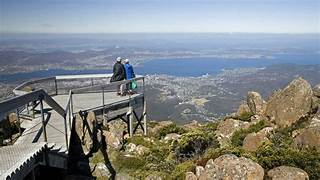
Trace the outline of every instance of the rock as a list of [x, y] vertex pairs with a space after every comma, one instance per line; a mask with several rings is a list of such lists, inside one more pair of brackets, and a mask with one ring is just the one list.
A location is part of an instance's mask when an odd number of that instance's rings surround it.
[[176, 133], [169, 133], [171, 134], [167, 134], [164, 138], [164, 140], [167, 144], [169, 141], [175, 140], [179, 140], [181, 137], [182, 136]]
[[259, 93], [252, 91], [250, 92], [248, 92], [247, 99], [247, 104], [251, 112], [251, 113], [259, 115], [263, 115], [265, 112], [266, 106], [266, 102], [264, 101]]
[[319, 97], [320, 99], [320, 84], [316, 85], [313, 89], [313, 92], [314, 96]]
[[10, 113], [9, 116], [9, 121], [11, 125], [12, 123], [12, 125], [17, 123], [17, 114], [15, 113]]
[[247, 151], [252, 152], [256, 151], [264, 142], [269, 141], [268, 137], [267, 136], [269, 132], [273, 130], [273, 128], [269, 127], [267, 127], [263, 129], [256, 133], [251, 133], [246, 136], [243, 142], [243, 149]]
[[125, 151], [130, 154], [142, 156], [147, 154], [150, 153], [150, 149], [142, 145], [138, 145], [137, 147], [137, 145], [133, 143], [129, 143], [126, 147]]
[[117, 173], [115, 179], [116, 180], [132, 180], [135, 178], [130, 177], [129, 174], [122, 172], [121, 173]]
[[236, 113], [237, 118], [238, 117], [244, 115], [242, 114], [250, 113], [251, 112], [249, 107], [247, 103], [246, 102], [242, 102], [239, 107]]
[[301, 148], [315, 148], [320, 150], [320, 126], [312, 126], [314, 127], [309, 127], [299, 130], [298, 134], [294, 139], [294, 144], [293, 142], [294, 147]]
[[317, 111], [317, 109], [320, 113], [320, 98], [315, 96], [313, 96], [312, 99], [312, 109], [313, 111]]
[[130, 153], [132, 153], [136, 151], [136, 147], [138, 147], [133, 143], [129, 143], [126, 147], [126, 151]]
[[136, 154], [140, 156], [146, 155], [146, 154], [150, 153], [150, 149], [142, 145], [138, 145], [135, 150]]
[[313, 95], [311, 87], [308, 82], [301, 78], [297, 78], [290, 83], [287, 87], [282, 90], [277, 92], [272, 95], [267, 103], [266, 112], [266, 116], [270, 118], [270, 120], [280, 127], [285, 127], [290, 126], [294, 123], [298, 121], [302, 117], [303, 117], [311, 110], [312, 100], [312, 95]]
[[201, 180], [207, 179], [208, 180], [222, 179], [227, 180], [238, 180], [242, 179], [253, 180], [263, 180], [264, 176], [264, 170], [260, 165], [249, 159], [242, 157], [238, 158], [237, 156], [230, 154], [226, 154], [219, 157], [212, 162], [213, 161], [208, 161], [205, 169], [205, 173], [198, 178]]
[[279, 166], [281, 167], [277, 167], [268, 171], [267, 176], [269, 178], [273, 180], [282, 180], [286, 179], [291, 180], [308, 180], [309, 178], [308, 174], [304, 171], [301, 169], [293, 167], [287, 166]]
[[205, 171], [204, 167], [200, 166], [196, 166], [196, 176], [199, 177], [205, 173]]
[[192, 172], [187, 172], [186, 175], [185, 180], [197, 180], [197, 176]]
[[187, 130], [192, 130], [201, 126], [201, 125], [198, 121], [194, 120], [189, 123], [184, 125], [183, 128], [185, 128]]
[[217, 137], [217, 139], [222, 147], [223, 147], [227, 146], [230, 142], [230, 138], [232, 137], [233, 133], [240, 129], [247, 128], [248, 128], [250, 124], [248, 122], [244, 122], [242, 121], [229, 118], [225, 120], [220, 123], [219, 124], [215, 133]]
[[93, 173], [95, 177], [96, 176], [98, 178], [108, 178], [112, 175], [111, 174], [108, 169], [106, 165], [104, 163], [98, 162], [100, 163], [97, 163], [94, 169], [95, 169]]
[[146, 180], [162, 180], [162, 178], [161, 177], [157, 175], [151, 174], [152, 175], [148, 175], [145, 179]]
[[108, 131], [103, 131], [103, 135], [105, 136], [105, 140], [107, 145], [115, 149], [117, 149], [121, 148], [122, 145], [121, 140], [122, 139], [118, 139], [120, 138], [115, 135], [115, 134]]
[[94, 146], [93, 138], [90, 136], [90, 132], [93, 132], [95, 116], [93, 112], [89, 112], [87, 116], [87, 118], [82, 119], [79, 113], [76, 115], [75, 126], [75, 130], [78, 137], [81, 141], [82, 147], [84, 154], [88, 154]]

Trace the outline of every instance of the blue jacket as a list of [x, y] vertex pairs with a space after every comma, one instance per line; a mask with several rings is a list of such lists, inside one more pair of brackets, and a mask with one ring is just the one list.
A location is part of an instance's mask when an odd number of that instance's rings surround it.
[[135, 76], [132, 65], [131, 65], [128, 63], [124, 65], [126, 74], [126, 79], [128, 80], [134, 78], [135, 78]]

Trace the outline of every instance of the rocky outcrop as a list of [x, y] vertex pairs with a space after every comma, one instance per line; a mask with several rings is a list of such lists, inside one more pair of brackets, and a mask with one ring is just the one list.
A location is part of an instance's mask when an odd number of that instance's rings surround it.
[[239, 107], [236, 113], [236, 116], [239, 117], [247, 113], [250, 113], [251, 111], [247, 103], [246, 102], [242, 102]]
[[232, 137], [233, 133], [240, 129], [244, 128], [248, 128], [250, 124], [248, 122], [244, 122], [242, 121], [229, 118], [219, 123], [219, 124], [215, 133], [219, 142], [221, 146], [222, 147], [223, 147], [227, 146], [230, 142], [230, 138]]
[[216, 179], [227, 180], [231, 179], [236, 180], [240, 179], [255, 180], [263, 180], [264, 175], [264, 171], [262, 167], [258, 164], [251, 160], [243, 157], [238, 158], [237, 156], [230, 154], [226, 154], [219, 157], [213, 161], [212, 159], [208, 161], [205, 168], [205, 172], [201, 175], [199, 179], [202, 180], [211, 180]]
[[247, 99], [247, 104], [252, 114], [263, 115], [265, 115], [264, 114], [266, 107], [266, 102], [265, 102], [260, 94], [256, 92], [252, 91], [250, 92], [248, 92]]
[[306, 172], [301, 169], [293, 167], [287, 166], [279, 166], [281, 167], [277, 167], [268, 171], [267, 175], [267, 179], [268, 178], [272, 180], [286, 180], [284, 179], [291, 180], [308, 180], [309, 178], [308, 174]]
[[316, 85], [313, 89], [313, 92], [314, 96], [319, 97], [320, 99], [320, 84]]
[[310, 84], [302, 78], [297, 78], [290, 83], [287, 87], [273, 94], [267, 103], [266, 110], [266, 116], [278, 126], [283, 127], [289, 126], [296, 122], [302, 117], [303, 117], [311, 110], [312, 100], [313, 93]]
[[263, 143], [269, 141], [268, 136], [267, 138], [268, 134], [274, 129], [271, 127], [267, 127], [263, 129], [256, 133], [251, 133], [246, 136], [243, 142], [243, 149], [247, 151], [252, 152], [256, 151]]
[[80, 116], [79, 112], [76, 116], [75, 125], [75, 130], [78, 137], [81, 141], [81, 143], [84, 154], [88, 154], [90, 152], [94, 145], [92, 134], [94, 127], [95, 116], [93, 112], [89, 112], [88, 114]]
[[121, 148], [121, 147], [123, 143], [124, 137], [127, 131], [126, 124], [122, 121], [112, 121], [105, 124], [106, 128], [104, 129], [107, 129], [103, 131], [104, 137], [105, 135], [106, 144], [113, 148], [117, 149]]
[[197, 176], [192, 172], [187, 172], [186, 175], [185, 180], [197, 180]]
[[317, 114], [316, 116], [312, 118], [309, 125], [305, 128], [298, 130], [295, 135], [293, 145], [298, 148], [315, 148], [320, 150], [320, 114]]

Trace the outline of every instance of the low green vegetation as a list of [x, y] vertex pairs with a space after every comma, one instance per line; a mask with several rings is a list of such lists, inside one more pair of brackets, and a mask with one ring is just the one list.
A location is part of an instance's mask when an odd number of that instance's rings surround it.
[[[310, 179], [320, 179], [320, 151], [313, 149], [295, 149], [290, 146], [292, 139], [292, 132], [306, 126], [306, 120], [302, 120], [290, 127], [279, 129], [269, 137], [270, 141], [265, 143], [254, 152], [246, 152], [242, 147], [242, 143], [247, 134], [260, 131], [269, 124], [264, 120], [250, 126], [249, 128], [235, 132], [231, 139], [231, 146], [224, 147], [220, 147], [214, 133], [218, 126], [218, 123], [208, 123], [188, 131], [176, 125], [169, 125], [162, 128], [155, 135], [147, 137], [136, 136], [128, 139], [126, 144], [131, 143], [138, 145], [142, 145], [148, 148], [151, 152], [142, 156], [134, 155], [129, 156], [125, 151], [109, 150], [108, 154], [113, 166], [117, 172], [122, 172], [127, 173], [131, 176], [138, 179], [144, 179], [147, 177], [160, 177], [171, 180], [176, 179], [185, 179], [185, 173], [189, 171], [194, 172], [197, 165], [205, 166], [208, 160], [215, 159], [224, 154], [233, 154], [239, 157], [244, 157], [249, 158], [258, 163], [264, 168], [266, 172], [271, 169], [283, 165], [297, 167], [302, 169], [308, 173]], [[175, 141], [165, 142], [162, 137], [170, 133], [177, 133], [182, 135], [179, 141]], [[103, 156], [98, 154], [92, 158], [91, 162], [95, 163], [99, 162], [103, 162]]]
[[171, 124], [166, 126], [165, 126], [160, 129], [159, 132], [158, 137], [161, 138], [165, 137], [167, 134], [174, 133], [181, 134], [186, 133], [186, 130], [180, 127], [179, 127], [175, 124]]
[[236, 147], [238, 146], [242, 146], [243, 145], [243, 141], [248, 134], [250, 133], [257, 132], [266, 127], [267, 127], [267, 125], [266, 121], [262, 120], [257, 123], [250, 126], [249, 128], [245, 129], [241, 129], [235, 132], [232, 137], [231, 140], [231, 144]]
[[268, 170], [283, 165], [297, 167], [302, 169], [308, 173], [310, 179], [320, 179], [320, 151], [313, 149], [295, 149], [290, 147], [286, 148], [282, 147], [278, 147], [276, 144], [270, 143], [262, 146], [255, 152], [254, 156], [256, 160], [264, 169]]
[[239, 116], [238, 115], [238, 119], [242, 121], [247, 121], [248, 123], [251, 119], [251, 116], [255, 115], [251, 112], [245, 112], [243, 113]]

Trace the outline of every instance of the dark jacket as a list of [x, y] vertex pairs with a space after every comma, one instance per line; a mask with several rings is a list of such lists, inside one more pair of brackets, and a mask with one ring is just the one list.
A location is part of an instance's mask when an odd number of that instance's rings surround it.
[[126, 74], [126, 79], [128, 80], [134, 78], [135, 78], [135, 76], [132, 65], [131, 65], [128, 63], [124, 65]]
[[120, 62], [116, 62], [113, 67], [113, 76], [111, 78], [110, 82], [120, 81], [125, 79], [126, 75], [124, 66]]

